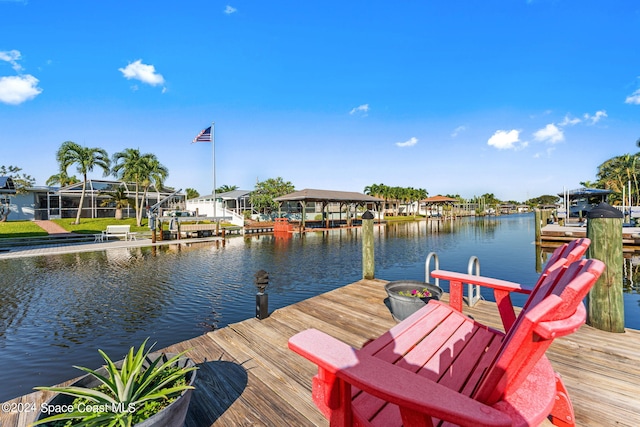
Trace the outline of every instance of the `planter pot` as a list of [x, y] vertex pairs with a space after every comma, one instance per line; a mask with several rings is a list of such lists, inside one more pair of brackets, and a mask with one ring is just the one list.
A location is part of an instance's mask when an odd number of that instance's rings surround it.
[[[135, 427], [182, 427], [184, 424], [193, 389], [183, 390], [181, 395], [169, 405], [151, 417], [139, 423], [135, 424]], [[92, 388], [102, 384], [93, 375], [87, 374], [79, 379], [71, 385], [87, 388]], [[62, 405], [70, 405], [76, 397], [64, 394], [57, 394], [47, 402], [47, 406]], [[156, 352], [148, 355], [147, 360], [144, 364], [145, 368], [153, 361], [159, 357], [163, 357], [166, 361], [176, 354]], [[184, 357], [177, 361], [178, 367], [190, 367], [195, 365], [191, 359]], [[191, 371], [187, 373], [187, 384], [193, 386], [196, 376], [196, 371]], [[40, 413], [37, 420], [43, 419], [53, 415], [52, 413], [46, 414]], [[107, 370], [103, 367], [96, 371], [102, 375], [107, 375]], [[122, 361], [116, 363], [117, 368], [121, 367]]]
[[[443, 292], [440, 287], [424, 282], [409, 280], [392, 281], [385, 285], [385, 289], [388, 295], [388, 306], [392, 315], [396, 321], [402, 321], [423, 307], [432, 299], [439, 300]], [[405, 292], [417, 289], [423, 289], [426, 288], [431, 292], [431, 296], [422, 298], [405, 296], [399, 294], [399, 292]]]

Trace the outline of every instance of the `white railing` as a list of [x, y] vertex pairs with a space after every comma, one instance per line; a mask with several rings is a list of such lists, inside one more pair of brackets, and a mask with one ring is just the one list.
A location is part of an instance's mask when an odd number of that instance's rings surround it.
[[[214, 217], [213, 201], [209, 200], [199, 200], [186, 200], [186, 209], [189, 211], [197, 211], [199, 216]], [[235, 225], [240, 226], [244, 226], [244, 217], [231, 210], [224, 208], [220, 202], [216, 202], [215, 216], [219, 218], [222, 217], [231, 218], [230, 222]]]

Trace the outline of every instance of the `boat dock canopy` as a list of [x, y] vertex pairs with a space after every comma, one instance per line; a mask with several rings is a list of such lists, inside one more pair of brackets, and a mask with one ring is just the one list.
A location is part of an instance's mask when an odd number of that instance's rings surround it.
[[14, 183], [11, 177], [8, 177], [0, 176], [0, 194], [16, 194], [16, 191]]
[[[586, 188], [584, 187], [579, 189], [569, 190], [567, 195], [571, 198], [576, 197], [600, 196], [604, 196], [609, 194], [614, 191], [608, 189]], [[563, 193], [559, 193], [558, 196], [563, 197], [564, 195]]]
[[274, 201], [282, 203], [283, 202], [291, 202], [295, 201], [302, 202], [327, 202], [325, 203], [336, 202], [361, 204], [368, 203], [381, 203], [383, 200], [372, 196], [354, 192], [309, 189], [305, 189], [274, 198]]

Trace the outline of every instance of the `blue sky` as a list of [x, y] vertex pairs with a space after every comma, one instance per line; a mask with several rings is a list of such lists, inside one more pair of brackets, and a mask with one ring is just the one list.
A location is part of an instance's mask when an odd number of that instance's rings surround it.
[[113, 153], [131, 147], [156, 154], [170, 172], [167, 185], [210, 193], [212, 186], [212, 152], [210, 143], [190, 144], [198, 132], [215, 121], [217, 186], [225, 184], [251, 190], [257, 181], [280, 176], [300, 188], [361, 191], [370, 183], [426, 188], [430, 195], [459, 194], [466, 198], [490, 192], [502, 200], [522, 200], [579, 186], [580, 181], [594, 180], [598, 165], [612, 156], [639, 151], [634, 144], [640, 135], [640, 3], [630, 0], [614, 1], [515, 0], [453, 1], [144, 1], [0, 0], [0, 164], [20, 166], [41, 185], [56, 171], [55, 152], [66, 139]]

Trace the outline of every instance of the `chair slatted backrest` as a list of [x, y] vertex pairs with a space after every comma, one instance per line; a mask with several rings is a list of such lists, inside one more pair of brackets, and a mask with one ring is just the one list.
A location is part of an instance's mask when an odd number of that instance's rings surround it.
[[540, 284], [541, 289], [534, 300], [521, 313], [516, 322], [503, 339], [503, 343], [493, 362], [487, 370], [472, 397], [482, 402], [491, 405], [518, 389], [551, 344], [554, 338], [574, 332], [586, 321], [586, 311], [582, 302], [591, 288], [605, 268], [604, 263], [595, 259], [576, 260], [567, 268], [554, 269]]
[[555, 269], [566, 268], [574, 262], [582, 258], [589, 246], [591, 241], [587, 238], [576, 239], [567, 244], [563, 244], [554, 251], [549, 259], [543, 272], [538, 279], [535, 286], [523, 307], [522, 313], [526, 311], [530, 305], [536, 304], [550, 294], [551, 290], [551, 282], [545, 280]]

